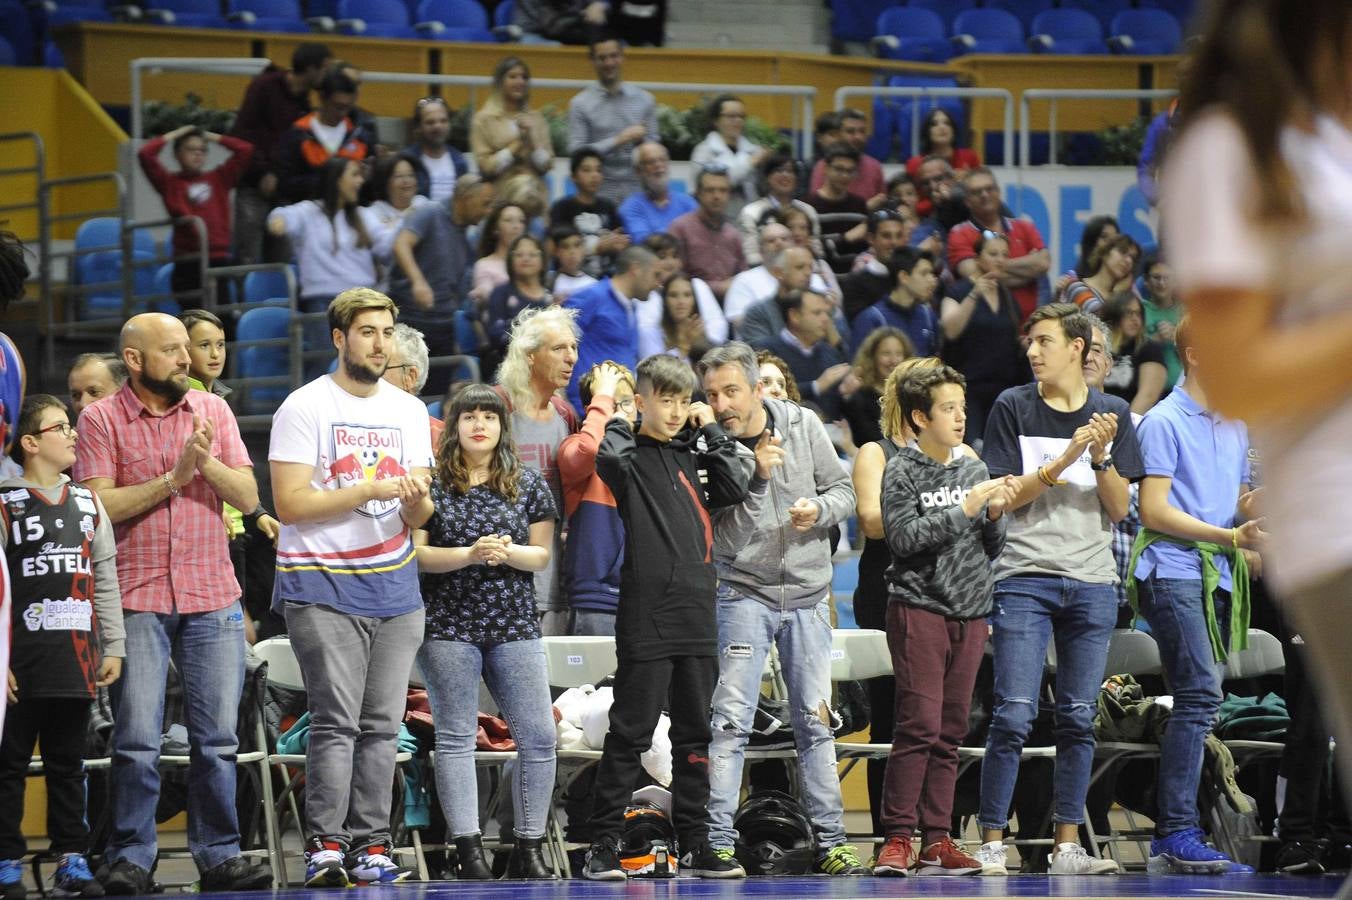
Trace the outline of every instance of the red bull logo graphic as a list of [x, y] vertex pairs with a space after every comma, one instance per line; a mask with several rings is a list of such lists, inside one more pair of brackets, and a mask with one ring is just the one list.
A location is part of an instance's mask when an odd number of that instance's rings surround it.
[[[323, 467], [325, 471], [324, 484], [339, 488], [365, 481], [376, 481], [404, 476], [408, 472], [403, 464], [402, 431], [393, 427], [369, 427], [334, 425], [332, 429], [332, 441], [333, 453]], [[398, 502], [372, 500], [356, 511], [360, 514], [381, 517], [398, 508]]]

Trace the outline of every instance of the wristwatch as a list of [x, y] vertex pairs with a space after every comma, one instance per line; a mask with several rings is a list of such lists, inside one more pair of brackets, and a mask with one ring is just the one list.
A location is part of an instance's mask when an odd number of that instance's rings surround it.
[[1109, 453], [1103, 456], [1102, 460], [1098, 463], [1090, 462], [1090, 469], [1097, 472], [1108, 471], [1113, 465], [1113, 456]]

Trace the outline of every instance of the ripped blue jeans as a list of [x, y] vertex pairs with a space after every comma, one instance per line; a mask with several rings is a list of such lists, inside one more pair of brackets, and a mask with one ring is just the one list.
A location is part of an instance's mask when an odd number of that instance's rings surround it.
[[819, 854], [845, 841], [843, 808], [831, 722], [831, 635], [828, 598], [806, 609], [777, 611], [722, 584], [718, 588], [719, 674], [712, 701], [710, 764], [709, 841], [715, 848], [733, 847], [737, 834], [732, 821], [740, 800], [745, 750], [753, 726], [762, 677], [771, 645], [777, 646], [791, 710], [791, 718], [802, 781], [802, 801], [814, 830]]
[[1084, 822], [1084, 806], [1095, 753], [1093, 726], [1097, 697], [1104, 675], [1108, 645], [1118, 612], [1113, 584], [1094, 584], [1057, 576], [1011, 576], [996, 583], [992, 616], [995, 679], [993, 712], [982, 769], [978, 824], [987, 829], [1005, 828], [1019, 770], [1020, 754], [1035, 719], [1048, 642], [1056, 640], [1055, 710], [1056, 761], [1053, 782], [1053, 821], [1075, 825]]

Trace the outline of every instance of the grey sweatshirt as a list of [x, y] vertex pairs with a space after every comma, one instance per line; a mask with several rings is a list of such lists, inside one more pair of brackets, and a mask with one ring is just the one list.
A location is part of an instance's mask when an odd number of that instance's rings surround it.
[[976, 518], [968, 518], [961, 506], [966, 490], [990, 477], [984, 462], [965, 456], [942, 465], [915, 448], [905, 447], [888, 462], [883, 473], [881, 503], [886, 541], [893, 558], [886, 575], [891, 600], [951, 618], [970, 619], [988, 615], [992, 607], [992, 580], [990, 563], [1004, 548], [1006, 529], [1005, 516], [994, 522], [987, 520], [984, 506]]
[[[782, 439], [785, 463], [774, 470], [768, 482], [753, 475], [747, 499], [740, 505], [719, 510], [714, 515], [714, 557], [719, 579], [740, 593], [777, 610], [808, 609], [828, 595], [832, 574], [828, 529], [853, 513], [856, 495], [822, 423], [815, 414], [791, 403], [766, 398], [767, 428]], [[803, 533], [792, 528], [788, 510], [800, 496], [815, 501], [822, 510], [814, 526]]]
[[[119, 581], [116, 565], [116, 546], [112, 523], [96, 493], [94, 498], [99, 510], [99, 520], [91, 546], [91, 558], [94, 581], [93, 607], [97, 621], [102, 655], [110, 657], [125, 657], [125, 631]], [[20, 476], [0, 481], [0, 490], [23, 488], [39, 493], [51, 503], [60, 498], [63, 487], [70, 479], [63, 474], [58, 485], [52, 488], [42, 488]], [[0, 549], [7, 547], [8, 533], [0, 528]], [[10, 622], [4, 622], [2, 627], [9, 627]]]

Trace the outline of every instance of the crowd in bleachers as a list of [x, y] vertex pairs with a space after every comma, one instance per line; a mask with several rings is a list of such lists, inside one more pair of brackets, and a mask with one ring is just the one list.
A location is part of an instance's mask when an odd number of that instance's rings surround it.
[[[1147, 253], [1106, 216], [1087, 224], [1076, 269], [1057, 275], [1038, 229], [1006, 208], [999, 183], [942, 108], [925, 117], [919, 150], [892, 179], [868, 152], [869, 118], [850, 109], [818, 119], [816, 159], [796, 160], [748, 139], [745, 104], [729, 93], [711, 99], [690, 193], [674, 189], [651, 94], [624, 82], [624, 43], [603, 32], [587, 45], [598, 80], [569, 103], [571, 193], [549, 203], [550, 135], [530, 102], [530, 68], [513, 56], [495, 68], [493, 97], [474, 117], [467, 156], [449, 143], [449, 106], [436, 96], [415, 103], [410, 147], [382, 147], [360, 105], [360, 72], [311, 43], [249, 84], [232, 135], [180, 129], [146, 143], [138, 159], [172, 215], [203, 220], [208, 264], [294, 262], [307, 383], [272, 405], [269, 498], [261, 496], [223, 378], [227, 337], [253, 334], [205, 309], [136, 315], [123, 325], [116, 355], [81, 355], [68, 372], [72, 404], [32, 395], [9, 426], [15, 467], [0, 493], [16, 608], [32, 634], [79, 632], [79, 649], [48, 682], [35, 676], [55, 647], [16, 629], [0, 783], [11, 800], [39, 736], [57, 813], [49, 821], [60, 889], [82, 896], [146, 893], [153, 884], [162, 686], [171, 659], [183, 673], [192, 761], [189, 840], [204, 891], [266, 888], [273, 875], [241, 857], [232, 757], [246, 642], [285, 632], [309, 690], [305, 831], [306, 884], [397, 883], [413, 874], [393, 860], [389, 790], [411, 666], [419, 664], [433, 721], [436, 785], [460, 879], [490, 878], [473, 770], [477, 701], [464, 686], [484, 678], [516, 740], [518, 771], [500, 824], [513, 846], [507, 876], [545, 880], [556, 748], [542, 637], [612, 635], [619, 661], [596, 780], [571, 830], [589, 847], [580, 874], [601, 881], [652, 873], [654, 841], [627, 844], [631, 799], [659, 721], [669, 728], [671, 796], [660, 816], [681, 871], [713, 879], [810, 871], [833, 876], [1007, 874], [1005, 839], [1022, 769], [1050, 645], [1055, 650], [1055, 772], [1045, 784], [1051, 874], [1109, 874], [1119, 867], [1085, 834], [1100, 694], [1113, 628], [1140, 614], [1155, 633], [1172, 692], [1172, 725], [1162, 732], [1151, 871], [1239, 875], [1253, 868], [1208, 845], [1196, 799], [1226, 658], [1244, 649], [1264, 541], [1247, 429], [1212, 413], [1192, 331], [1158, 248]], [[881, 849], [866, 866], [845, 833], [831, 697], [831, 557], [855, 528], [862, 542], [858, 623], [886, 632], [894, 676], [873, 687], [875, 744], [891, 746], [869, 780]], [[776, 650], [799, 768], [800, 847], [752, 844], [738, 804], [763, 670]], [[90, 872], [76, 738], [101, 687], [114, 696], [112, 824], [104, 871]], [[977, 816], [982, 842], [969, 853], [952, 838], [959, 757], [985, 656], [993, 679]], [[1314, 840], [1318, 778], [1283, 813], [1281, 868], [1310, 872], [1347, 864], [1346, 816], [1329, 815], [1327, 856]], [[24, 896], [16, 805], [0, 803], [0, 883], [8, 900]], [[250, 593], [253, 533], [267, 541], [272, 591]], [[176, 266], [171, 287], [191, 307], [203, 264]], [[475, 356], [481, 383], [465, 383], [446, 357]], [[32, 612], [31, 599], [60, 588], [70, 608]], [[72, 547], [59, 566], [36, 544], [45, 535]], [[203, 168], [210, 143], [232, 153], [219, 169]], [[180, 224], [175, 250], [189, 256], [199, 238]], [[1311, 707], [1300, 732], [1328, 744]]]

